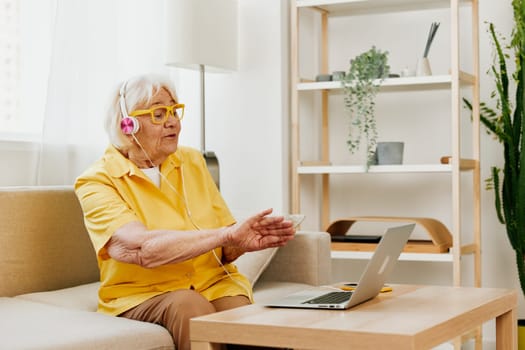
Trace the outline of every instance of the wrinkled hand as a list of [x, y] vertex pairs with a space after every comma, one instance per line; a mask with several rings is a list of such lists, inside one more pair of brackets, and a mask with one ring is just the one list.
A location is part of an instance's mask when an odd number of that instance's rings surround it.
[[234, 225], [228, 228], [226, 233], [227, 241], [227, 245], [239, 248], [247, 252], [260, 250], [272, 247], [277, 247], [285, 245], [290, 240], [294, 238], [295, 230], [293, 223], [281, 216], [267, 216], [272, 213], [272, 209], [267, 209], [242, 222]]

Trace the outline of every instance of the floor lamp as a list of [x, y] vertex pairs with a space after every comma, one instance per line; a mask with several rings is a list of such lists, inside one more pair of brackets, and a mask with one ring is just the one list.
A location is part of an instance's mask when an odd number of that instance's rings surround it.
[[207, 72], [225, 72], [237, 70], [237, 0], [165, 0], [166, 48], [166, 65], [196, 70], [200, 71], [201, 133], [201, 148], [211, 174], [219, 188], [219, 164], [215, 152], [206, 149], [205, 77]]

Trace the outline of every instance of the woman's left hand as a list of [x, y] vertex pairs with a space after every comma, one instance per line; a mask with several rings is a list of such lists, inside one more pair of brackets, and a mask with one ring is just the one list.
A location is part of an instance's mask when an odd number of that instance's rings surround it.
[[226, 242], [225, 246], [231, 246], [242, 249], [247, 252], [261, 250], [266, 248], [283, 246], [289, 241], [294, 238], [295, 230], [293, 221], [285, 220], [283, 216], [268, 216], [272, 213], [272, 209], [267, 209], [244, 221], [231, 226], [226, 229]]

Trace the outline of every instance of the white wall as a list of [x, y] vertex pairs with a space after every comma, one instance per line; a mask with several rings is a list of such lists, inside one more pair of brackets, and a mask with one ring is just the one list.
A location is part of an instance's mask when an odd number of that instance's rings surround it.
[[[221, 191], [233, 212], [243, 216], [271, 207], [277, 212], [286, 212], [288, 204], [288, 153], [287, 149], [288, 67], [286, 43], [288, 39], [287, 14], [286, 4], [278, 0], [267, 1], [243, 0], [239, 2], [239, 66], [237, 72], [227, 73], [206, 73], [206, 148], [216, 153], [220, 163]], [[176, 69], [180, 98], [193, 108], [188, 108], [188, 113], [183, 123], [182, 143], [200, 148], [200, 109], [194, 107], [199, 104], [199, 76], [197, 72]]]
[[32, 143], [9, 141], [11, 142], [0, 141], [0, 158], [5, 165], [4, 170], [0, 174], [0, 186], [24, 186], [34, 184], [36, 177], [34, 170], [36, 166], [37, 160], [38, 145]]

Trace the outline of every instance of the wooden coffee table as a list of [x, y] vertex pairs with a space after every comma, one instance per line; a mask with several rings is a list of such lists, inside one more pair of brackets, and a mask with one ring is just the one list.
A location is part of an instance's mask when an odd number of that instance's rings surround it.
[[496, 341], [498, 350], [517, 350], [517, 330], [516, 323], [517, 291], [502, 289], [459, 287], [394, 285], [393, 292], [382, 294], [367, 302], [345, 311], [268, 308], [257, 304], [195, 318], [190, 321], [190, 336], [192, 343], [192, 350], [209, 350], [212, 343], [226, 343], [278, 347], [298, 349], [403, 349], [429, 349], [450, 340], [455, 339], [492, 319], [496, 319]]

